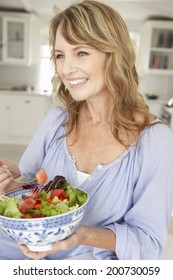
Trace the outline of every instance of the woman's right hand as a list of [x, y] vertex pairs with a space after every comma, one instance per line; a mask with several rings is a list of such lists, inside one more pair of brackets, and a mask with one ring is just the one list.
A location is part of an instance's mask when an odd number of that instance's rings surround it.
[[[0, 169], [0, 194], [4, 194], [9, 191], [19, 188], [21, 185], [21, 184], [14, 181], [13, 181], [11, 176], [6, 172]], [[12, 170], [16, 172], [20, 173], [19, 169], [18, 169], [17, 165], [16, 165], [12, 163], [8, 160], [3, 158], [0, 158], [0, 166], [10, 170]]]

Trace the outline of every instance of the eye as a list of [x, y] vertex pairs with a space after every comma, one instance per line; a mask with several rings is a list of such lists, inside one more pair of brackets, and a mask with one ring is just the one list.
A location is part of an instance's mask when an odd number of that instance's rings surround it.
[[64, 55], [62, 54], [55, 54], [55, 58], [58, 59], [63, 59], [64, 57]]
[[78, 54], [79, 57], [85, 56], [90, 54], [89, 53], [84, 51], [80, 51]]

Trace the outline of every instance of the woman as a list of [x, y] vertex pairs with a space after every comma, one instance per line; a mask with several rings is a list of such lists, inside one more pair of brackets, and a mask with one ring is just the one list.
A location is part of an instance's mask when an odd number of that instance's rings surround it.
[[[167, 237], [167, 231], [173, 205], [173, 176], [171, 168], [173, 160], [173, 134], [170, 129], [151, 114], [138, 91], [138, 77], [135, 67], [135, 55], [133, 46], [126, 26], [120, 15], [110, 7], [98, 2], [85, 0], [79, 4], [74, 4], [61, 13], [57, 13], [51, 22], [50, 31], [50, 40], [52, 48], [52, 56], [58, 78], [57, 97], [64, 103], [64, 107], [56, 107], [51, 110], [43, 121], [25, 152], [20, 162], [19, 167], [21, 173], [29, 177], [35, 175], [42, 166], [48, 174], [48, 180], [52, 179], [56, 174], [65, 176], [71, 185], [82, 188], [88, 192], [90, 198], [84, 219], [74, 234], [65, 240], [55, 243], [51, 252], [32, 252], [24, 245], [20, 245], [20, 248], [5, 236], [1, 236], [0, 255], [4, 258], [24, 259], [26, 257], [34, 259], [62, 259], [90, 252], [96, 259], [158, 259], [163, 254]], [[16, 188], [11, 182], [7, 174], [1, 173], [1, 192]]]

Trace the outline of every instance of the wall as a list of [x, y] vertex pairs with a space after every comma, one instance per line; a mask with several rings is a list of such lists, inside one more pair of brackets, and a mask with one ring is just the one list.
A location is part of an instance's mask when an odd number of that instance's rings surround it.
[[170, 76], [163, 76], [159, 75], [159, 76], [152, 75], [148, 75], [142, 76], [141, 74], [140, 79], [140, 90], [143, 95], [144, 95], [147, 93], [153, 93], [159, 96], [160, 99], [163, 99], [163, 101], [169, 100], [173, 95], [173, 86], [172, 77]]
[[31, 64], [28, 66], [6, 65], [0, 65], [0, 86], [6, 88], [15, 86], [16, 87], [20, 87], [24, 85], [33, 85], [36, 90], [38, 86], [39, 69], [40, 61], [40, 43], [41, 39], [40, 26], [40, 22], [39, 17], [35, 16], [32, 17], [31, 26], [31, 32], [30, 36], [31, 40], [30, 52], [31, 58]]

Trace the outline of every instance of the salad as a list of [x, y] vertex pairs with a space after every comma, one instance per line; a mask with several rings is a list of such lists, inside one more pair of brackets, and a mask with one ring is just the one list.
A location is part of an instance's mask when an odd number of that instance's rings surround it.
[[56, 176], [53, 180], [48, 183], [44, 188], [37, 192], [32, 192], [37, 185], [29, 185], [22, 187], [25, 189], [32, 189], [27, 195], [23, 195], [19, 197], [16, 196], [8, 197], [5, 200], [3, 196], [0, 196], [0, 215], [12, 218], [23, 218], [27, 219], [47, 217], [66, 213], [75, 209], [79, 207], [87, 201], [87, 194], [83, 191], [79, 189], [72, 187], [64, 177], [60, 176]]

